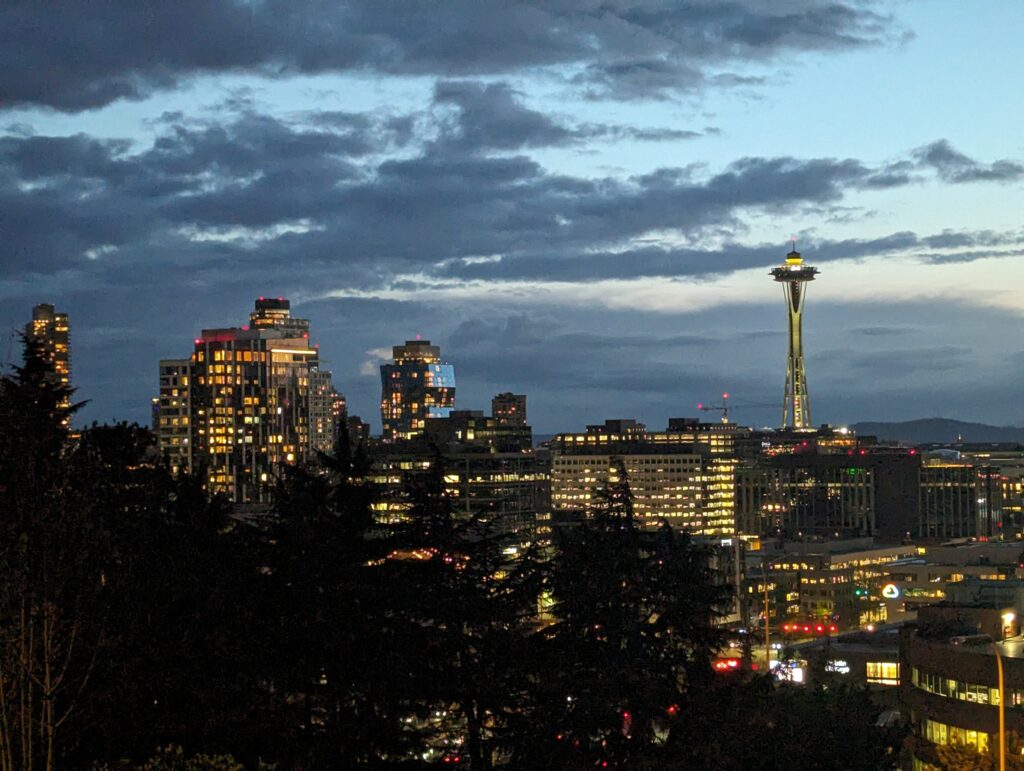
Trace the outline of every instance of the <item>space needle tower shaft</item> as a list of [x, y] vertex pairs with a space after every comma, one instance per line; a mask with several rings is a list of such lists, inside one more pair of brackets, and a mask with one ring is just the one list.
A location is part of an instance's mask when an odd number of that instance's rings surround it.
[[787, 306], [789, 345], [781, 427], [808, 428], [812, 426], [803, 349], [802, 322], [807, 283], [814, 280], [818, 270], [804, 263], [801, 254], [795, 250], [795, 243], [793, 250], [787, 254], [785, 264], [770, 271], [776, 282], [782, 283]]

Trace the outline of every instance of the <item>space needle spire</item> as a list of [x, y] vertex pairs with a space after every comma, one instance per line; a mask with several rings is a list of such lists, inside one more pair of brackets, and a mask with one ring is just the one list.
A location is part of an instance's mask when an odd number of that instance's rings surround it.
[[797, 250], [794, 236], [792, 243], [792, 249], [786, 256], [786, 263], [770, 271], [776, 282], [782, 283], [787, 306], [789, 341], [785, 389], [782, 413], [782, 427], [811, 428], [811, 417], [804, 362], [802, 332], [802, 319], [806, 293], [806, 284], [814, 279], [819, 270], [804, 263], [801, 255]]

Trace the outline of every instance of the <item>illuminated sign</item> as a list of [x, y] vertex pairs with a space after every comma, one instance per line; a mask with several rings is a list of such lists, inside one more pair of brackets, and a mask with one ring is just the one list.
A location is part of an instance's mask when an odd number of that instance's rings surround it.
[[883, 598], [890, 599], [896, 599], [900, 597], [902, 591], [895, 584], [889, 583], [884, 586], [881, 592]]
[[827, 663], [826, 667], [826, 671], [833, 672], [840, 674], [849, 674], [850, 670], [850, 666], [846, 660], [834, 660]]
[[804, 682], [804, 668], [800, 665], [805, 662], [792, 661], [794, 660], [782, 662], [773, 659], [769, 661], [769, 666], [772, 673], [777, 680], [788, 682], [799, 683]]

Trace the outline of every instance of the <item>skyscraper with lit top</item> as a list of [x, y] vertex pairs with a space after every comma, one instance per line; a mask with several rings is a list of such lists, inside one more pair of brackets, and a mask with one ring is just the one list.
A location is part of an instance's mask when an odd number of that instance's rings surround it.
[[455, 404], [455, 384], [454, 367], [440, 361], [440, 347], [430, 344], [430, 340], [412, 340], [393, 347], [393, 362], [381, 366], [382, 389], [381, 410], [384, 439], [391, 441], [411, 439], [422, 434], [427, 420], [449, 416]]
[[330, 413], [332, 388], [329, 373], [319, 369], [319, 352], [309, 339], [309, 321], [291, 317], [289, 300], [258, 298], [248, 326], [205, 330], [194, 340], [194, 350], [189, 360], [165, 360], [161, 362], [160, 428], [158, 435], [162, 452], [179, 468], [201, 471], [210, 490], [225, 494], [237, 503], [261, 503], [269, 500], [272, 484], [282, 464], [300, 463], [310, 457], [315, 449], [329, 449], [330, 426], [320, 413]]
[[776, 282], [782, 283], [787, 306], [788, 324], [788, 354], [782, 418], [782, 427], [807, 428], [812, 426], [804, 362], [802, 331], [802, 318], [806, 295], [806, 284], [813, 281], [819, 270], [804, 263], [801, 254], [796, 251], [795, 247], [787, 254], [785, 264], [775, 268], [770, 273]]

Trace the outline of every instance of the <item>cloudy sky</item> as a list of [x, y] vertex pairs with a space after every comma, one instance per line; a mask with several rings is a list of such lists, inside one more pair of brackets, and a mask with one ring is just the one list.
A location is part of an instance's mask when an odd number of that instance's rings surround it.
[[402, 2], [129, 0], [121, 2], [5, 3], [0, 8], [0, 309], [5, 361], [18, 354], [10, 335], [37, 302], [53, 302], [72, 317], [73, 380], [88, 403], [82, 420], [147, 420], [159, 359], [187, 355], [200, 328], [241, 325], [257, 295], [287, 295], [304, 318], [353, 410], [378, 427], [379, 364], [391, 345], [419, 334], [439, 344], [458, 375], [458, 407], [486, 409], [498, 390], [526, 392], [535, 431], [569, 430], [610, 417], [638, 417], [656, 428], [729, 390], [739, 422], [777, 423], [785, 363], [783, 292], [766, 273], [788, 250], [790, 236], [821, 273], [809, 292], [805, 342], [814, 422], [944, 416], [1006, 424], [1024, 424], [1022, 317], [1024, 313], [1024, 120], [1019, 43], [1024, 7], [1018, 0], [883, 2], [852, 0], [591, 0]]

